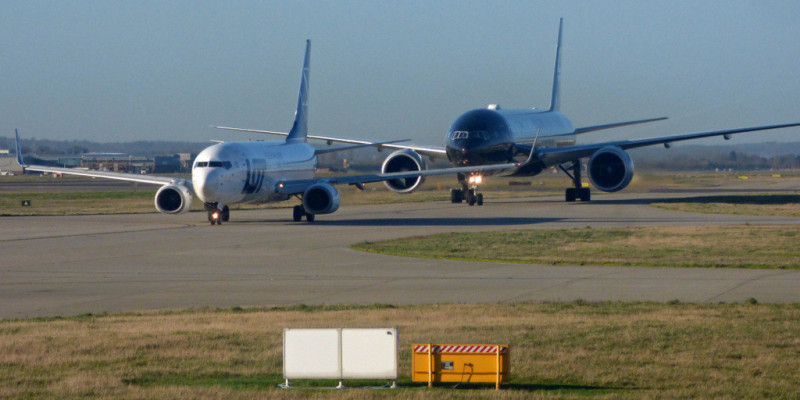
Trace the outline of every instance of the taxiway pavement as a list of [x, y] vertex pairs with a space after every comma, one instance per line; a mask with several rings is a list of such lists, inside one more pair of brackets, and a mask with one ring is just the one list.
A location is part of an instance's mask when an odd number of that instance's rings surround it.
[[597, 194], [591, 203], [567, 203], [555, 198], [493, 199], [487, 191], [487, 203], [479, 208], [440, 202], [358, 206], [344, 204], [335, 214], [319, 216], [314, 224], [291, 222], [291, 208], [232, 212], [231, 221], [220, 226], [209, 226], [202, 212], [175, 216], [159, 214], [0, 218], [0, 319], [159, 309], [261, 305], [360, 303], [446, 303], [599, 300], [710, 302], [740, 302], [752, 296], [760, 302], [800, 302], [800, 270], [703, 269], [575, 266], [551, 266], [435, 260], [377, 255], [348, 249], [353, 243], [443, 232], [540, 228], [720, 224], [800, 224], [800, 218], [761, 217], [683, 213], [658, 209], [647, 205], [658, 198], [698, 196], [704, 193]]

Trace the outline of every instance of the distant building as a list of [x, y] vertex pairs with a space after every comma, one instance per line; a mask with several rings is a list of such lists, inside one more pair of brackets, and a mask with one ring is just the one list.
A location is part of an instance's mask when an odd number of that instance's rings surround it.
[[181, 172], [190, 172], [195, 159], [198, 154], [188, 153], [178, 153], [181, 165]]
[[154, 168], [152, 159], [148, 157], [138, 156], [134, 156], [122, 153], [86, 153], [80, 156], [80, 167], [93, 170], [117, 172], [128, 173], [146, 173], [153, 172]]
[[181, 157], [177, 154], [170, 156], [155, 156], [153, 164], [154, 164], [153, 173], [173, 173], [180, 172], [182, 168]]
[[19, 174], [22, 172], [22, 169], [16, 161], [16, 157], [10, 154], [8, 150], [0, 149], [0, 175]]
[[[191, 153], [181, 153], [168, 156], [157, 156], [153, 157], [141, 156], [136, 156], [124, 153], [85, 153], [78, 155], [26, 156], [26, 163], [66, 168], [78, 168], [103, 171], [138, 174], [155, 173], [167, 173], [190, 172], [196, 155]], [[11, 172], [22, 174], [22, 169], [16, 161], [16, 156], [11, 154], [8, 150], [0, 149], [0, 172], [6, 173]]]

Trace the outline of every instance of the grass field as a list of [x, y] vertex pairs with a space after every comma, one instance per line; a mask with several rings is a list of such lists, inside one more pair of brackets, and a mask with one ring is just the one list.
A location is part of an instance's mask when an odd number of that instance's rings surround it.
[[[493, 398], [797, 398], [800, 378], [800, 305], [762, 305], [753, 300], [745, 304], [698, 305], [671, 303], [563, 303], [490, 305], [342, 306], [202, 310], [27, 320], [0, 321], [0, 398], [50, 399], [55, 398], [108, 399], [308, 398], [370, 399], [375, 398], [454, 399]], [[296, 391], [275, 388], [282, 380], [282, 330], [287, 327], [398, 327], [400, 332], [399, 383], [403, 388], [392, 390], [359, 389], [336, 391], [314, 388], [335, 383], [328, 381], [293, 381]], [[511, 381], [497, 394], [491, 385], [453, 389], [445, 384], [433, 389], [409, 381], [411, 342], [511, 344]], [[346, 385], [382, 385], [384, 381], [355, 381]]]
[[[25, 176], [0, 177], [0, 216], [35, 215], [72, 215], [156, 212], [153, 203], [157, 187], [148, 185], [122, 186], [115, 190], [84, 190], [76, 191], [69, 186], [55, 187], [46, 191], [32, 191], [22, 186], [12, 189], [3, 184], [31, 184], [45, 186], [53, 184], [55, 177]], [[800, 207], [796, 200], [800, 199], [800, 195], [787, 193], [783, 195], [737, 196], [678, 200], [654, 205], [660, 207], [682, 211], [714, 213], [736, 213], [754, 215], [800, 216]], [[420, 189], [411, 194], [399, 195], [388, 190], [381, 184], [369, 184], [364, 192], [347, 185], [338, 187], [342, 204], [352, 205], [409, 202], [444, 201], [449, 199], [449, 189], [458, 185], [452, 176], [429, 177]], [[493, 177], [488, 179], [481, 189], [489, 199], [550, 196], [563, 196], [563, 190], [570, 183], [564, 175], [546, 172], [532, 178], [513, 178]], [[655, 188], [710, 188], [741, 181], [736, 173], [720, 173], [681, 174], [669, 173], [646, 173], [635, 176], [627, 192], [647, 192]], [[774, 177], [768, 174], [751, 175], [747, 183], [760, 187], [768, 187], [778, 182], [797, 181], [800, 189], [800, 178], [793, 176]], [[272, 203], [264, 205], [236, 205], [231, 209], [278, 208], [288, 208], [300, 202], [294, 199], [287, 202]], [[86, 182], [87, 178], [66, 176], [57, 181], [75, 183]], [[202, 204], [194, 200], [192, 210], [202, 212]], [[30, 200], [33, 204], [29, 207], [21, 207], [21, 200]]]
[[441, 234], [408, 238], [379, 242], [366, 242], [353, 245], [355, 249], [385, 254], [416, 257], [539, 264], [660, 266], [667, 267], [769, 268], [800, 269], [800, 226], [698, 226], [552, 229]]
[[[616, 303], [543, 303], [397, 306], [387, 305], [359, 306], [337, 305], [189, 310], [15, 320], [0, 320], [0, 399], [176, 399], [329, 398], [348, 399], [399, 398], [427, 399], [632, 398], [800, 398], [800, 304], [763, 305], [752, 299], [744, 304]], [[389, 243], [362, 243], [360, 249], [423, 257], [438, 249], [437, 257], [549, 264], [617, 264], [760, 268], [798, 268], [800, 227], [732, 226], [551, 230], [481, 233], [482, 237], [443, 235]], [[329, 381], [292, 381], [300, 390], [277, 389], [282, 380], [282, 329], [289, 327], [398, 327], [400, 331], [400, 390], [329, 390], [318, 387], [336, 385]], [[511, 347], [511, 382], [498, 394], [490, 386], [440, 387], [432, 389], [409, 380], [411, 342], [510, 343]], [[154, 189], [120, 191], [58, 192], [4, 192], [0, 198], [0, 215], [16, 215], [21, 199], [33, 200], [27, 215], [153, 212]], [[424, 191], [401, 197], [373, 184], [365, 193], [341, 186], [343, 204], [445, 200], [453, 178], [429, 180]], [[493, 197], [563, 195], [564, 177], [549, 175], [526, 180], [530, 185], [510, 187], [507, 180], [494, 180], [485, 188]], [[670, 176], [638, 177], [629, 190], [647, 191], [652, 187], [713, 187], [739, 178], [731, 175], [694, 177]], [[705, 213], [731, 202], [737, 210], [796, 204], [795, 198], [774, 198], [757, 205], [750, 195], [697, 203]], [[350, 386], [381, 385], [382, 381], [345, 382]], [[768, 184], [772, 177], [755, 177]], [[674, 202], [663, 207], [684, 207]]]

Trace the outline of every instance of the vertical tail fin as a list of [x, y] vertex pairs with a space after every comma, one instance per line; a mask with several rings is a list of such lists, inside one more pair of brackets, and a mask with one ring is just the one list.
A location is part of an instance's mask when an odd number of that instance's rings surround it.
[[561, 50], [562, 36], [563, 18], [561, 18], [559, 24], [559, 29], [556, 54], [555, 66], [552, 90], [550, 111], [558, 111], [560, 107], [560, 54]]
[[307, 130], [308, 94], [309, 76], [310, 40], [307, 40], [303, 67], [297, 106], [294, 123], [286, 139], [287, 142], [306, 142], [307, 138]]
[[25, 164], [24, 164], [21, 150], [19, 137], [17, 129], [15, 127], [16, 145], [16, 153], [17, 161], [20, 166], [24, 167], [27, 165]]

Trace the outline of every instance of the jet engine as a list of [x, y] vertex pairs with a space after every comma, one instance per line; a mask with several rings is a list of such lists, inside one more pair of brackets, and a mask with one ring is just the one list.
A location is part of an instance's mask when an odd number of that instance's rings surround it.
[[623, 150], [615, 146], [607, 146], [599, 150], [592, 155], [587, 166], [589, 176], [594, 186], [603, 191], [608, 192], [615, 192], [625, 188], [630, 183], [633, 176], [634, 166], [633, 162], [629, 155]]
[[306, 189], [302, 197], [303, 206], [308, 214], [327, 214], [335, 212], [338, 209], [340, 201], [339, 192], [332, 185], [325, 183], [319, 183], [311, 186]]
[[[393, 152], [387, 157], [382, 166], [382, 173], [389, 173], [415, 171], [419, 171], [427, 169], [427, 164], [421, 155], [410, 149], [404, 149]], [[384, 181], [385, 185], [391, 190], [398, 193], [410, 193], [424, 182], [424, 177], [420, 177], [404, 178]]]
[[193, 196], [191, 191], [185, 186], [178, 184], [168, 184], [160, 188], [155, 195], [155, 207], [159, 212], [171, 214], [177, 214], [184, 213], [190, 210]]

